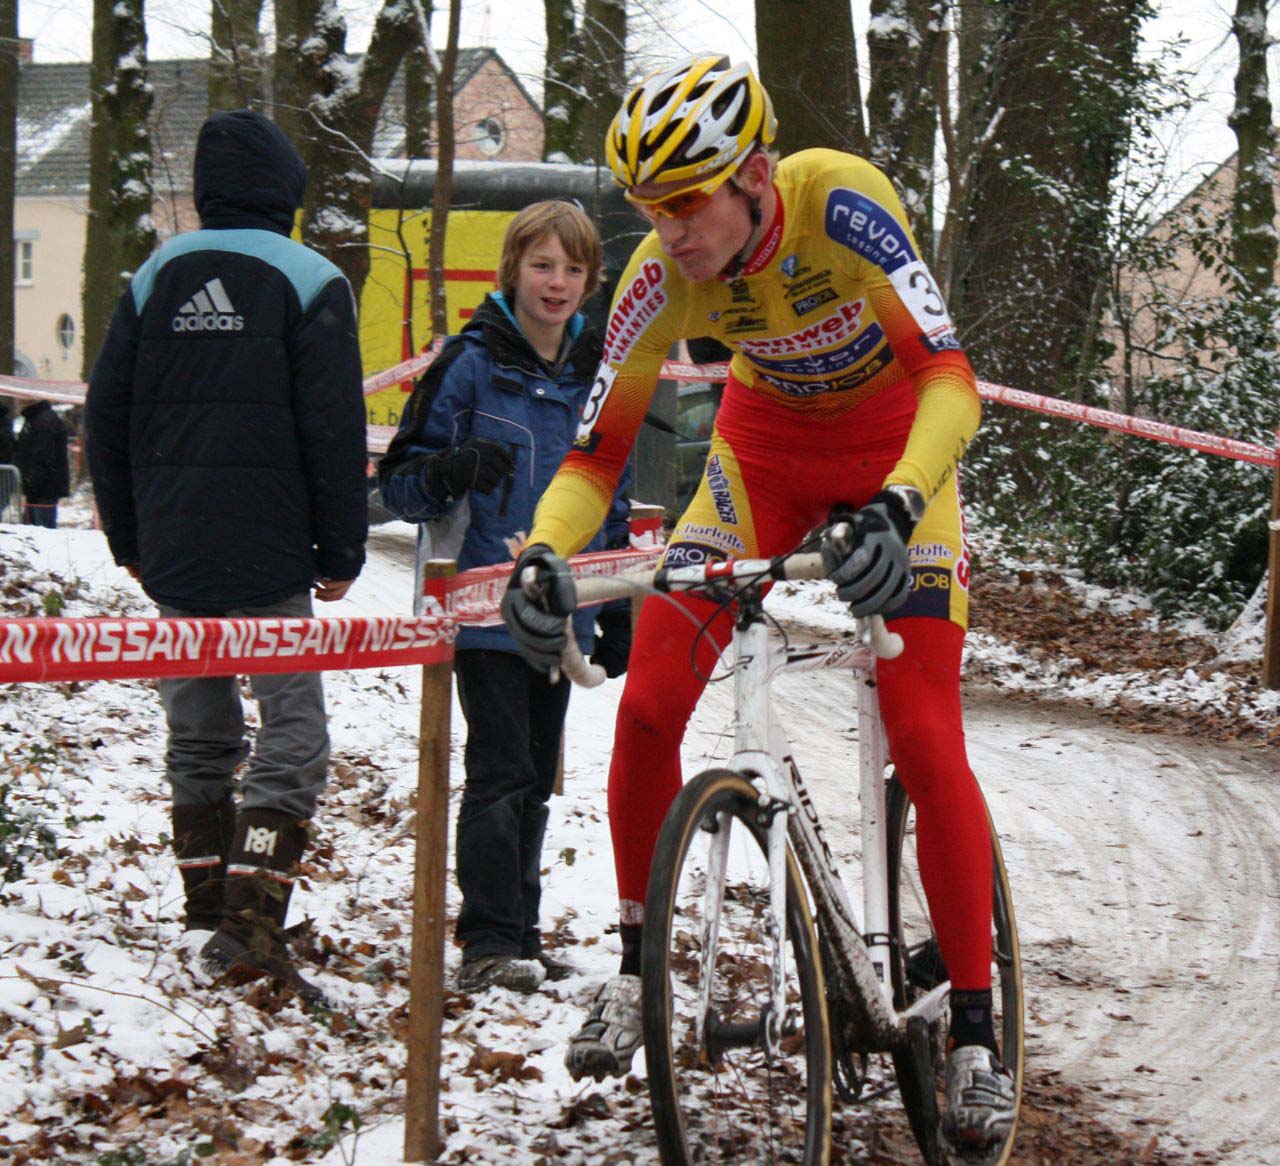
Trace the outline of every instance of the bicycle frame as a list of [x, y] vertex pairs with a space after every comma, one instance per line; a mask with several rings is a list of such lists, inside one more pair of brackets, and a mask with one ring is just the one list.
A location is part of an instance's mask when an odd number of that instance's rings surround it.
[[[876, 690], [874, 654], [861, 644], [788, 648], [771, 640], [761, 618], [733, 637], [739, 653], [735, 668], [737, 723], [732, 768], [756, 774], [767, 799], [785, 802], [792, 811], [786, 818], [788, 835], [821, 922], [828, 930], [839, 971], [852, 980], [864, 1005], [874, 1047], [889, 1051], [905, 1042], [906, 1020], [917, 1015], [931, 1022], [943, 1012], [949, 984], [938, 985], [900, 1014], [895, 1008], [890, 971], [893, 944], [889, 919], [885, 771], [889, 756]], [[780, 720], [773, 707], [769, 689], [774, 677], [783, 672], [813, 671], [823, 669], [853, 670], [857, 687], [863, 899], [861, 919], [852, 904]], [[776, 919], [782, 916], [786, 900], [772, 888], [770, 908]], [[783, 842], [770, 832], [770, 864]], [[779, 942], [777, 958], [785, 961], [786, 947]]]
[[[839, 973], [851, 982], [868, 1024], [867, 1046], [886, 1052], [907, 1044], [907, 1021], [919, 1016], [932, 1023], [944, 1009], [950, 983], [936, 985], [900, 1013], [895, 1006], [889, 965], [896, 938], [890, 934], [885, 779], [887, 745], [877, 697], [872, 641], [883, 655], [896, 654], [878, 618], [859, 622], [862, 643], [792, 647], [770, 638], [758, 585], [761, 579], [819, 578], [824, 574], [818, 555], [797, 555], [784, 560], [735, 560], [698, 567], [666, 569], [651, 575], [578, 580], [580, 604], [647, 591], [691, 590], [722, 580], [745, 581], [734, 626], [735, 748], [730, 767], [749, 776], [759, 791], [759, 804], [768, 824], [772, 998], [764, 1032], [766, 1051], [777, 1054], [785, 1016], [786, 938], [786, 845], [790, 842], [821, 923], [827, 931]], [[771, 683], [780, 672], [844, 668], [856, 672], [863, 865], [863, 918], [852, 905], [771, 698]], [[710, 843], [703, 923], [703, 963], [713, 957], [718, 936], [728, 838], [723, 830]], [[566, 654], [565, 669], [581, 683], [599, 683], [584, 678], [585, 663]], [[702, 967], [699, 1016], [706, 1016], [711, 969]]]

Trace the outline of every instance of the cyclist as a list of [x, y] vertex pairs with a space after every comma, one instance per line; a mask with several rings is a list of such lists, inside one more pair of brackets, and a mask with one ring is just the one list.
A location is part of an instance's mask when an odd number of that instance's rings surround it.
[[[855, 615], [886, 612], [906, 645], [901, 657], [878, 665], [879, 696], [893, 763], [916, 806], [920, 868], [951, 983], [945, 1130], [953, 1145], [972, 1152], [1002, 1142], [1017, 1108], [1011, 1079], [997, 1060], [990, 983], [992, 861], [984, 801], [966, 759], [959, 691], [969, 568], [955, 469], [981, 415], [974, 377], [889, 180], [864, 159], [831, 150], [805, 150], [776, 163], [769, 149], [776, 127], [770, 100], [749, 67], [703, 55], [648, 76], [628, 95], [608, 131], [606, 155], [615, 178], [651, 227], [620, 281], [606, 329], [604, 356], [573, 448], [544, 495], [503, 603], [504, 616], [523, 655], [539, 668], [557, 663], [575, 590], [564, 558], [580, 548], [600, 524], [672, 342], [709, 334], [734, 352], [701, 485], [674, 530], [663, 560], [666, 566], [785, 553], [840, 505], [852, 507], [852, 538], [839, 546], [829, 535], [821, 545], [830, 576]], [[731, 627], [731, 615], [686, 595], [696, 621], [664, 599], [643, 606], [618, 715], [607, 798], [620, 898], [621, 973], [605, 983], [565, 1059], [573, 1077], [624, 1075], [639, 1044], [639, 947], [648, 872], [661, 822], [681, 783], [680, 746], [687, 721]], [[527, 594], [518, 581], [532, 566], [539, 586]]]

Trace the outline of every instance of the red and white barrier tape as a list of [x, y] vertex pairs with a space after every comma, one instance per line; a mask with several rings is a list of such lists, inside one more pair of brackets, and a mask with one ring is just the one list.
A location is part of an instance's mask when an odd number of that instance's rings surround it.
[[[509, 563], [469, 571], [448, 579], [429, 580], [424, 587], [424, 609], [417, 616], [350, 618], [203, 618], [199, 619], [111, 618], [6, 619], [0, 622], [0, 683], [52, 682], [340, 670], [441, 663], [450, 660], [460, 624], [498, 623], [498, 604], [512, 568]], [[611, 574], [655, 565], [661, 547], [577, 555], [570, 561], [577, 574]]]
[[444, 662], [450, 658], [458, 625], [435, 614], [421, 616], [360, 618], [148, 619], [85, 618], [75, 619], [7, 619], [0, 623], [0, 682], [11, 683], [191, 676], [209, 676], [330, 670]]
[[0, 396], [9, 396], [26, 399], [42, 399], [61, 404], [84, 405], [87, 386], [83, 383], [22, 378], [0, 374]]
[[1046, 414], [1063, 417], [1131, 435], [1145, 437], [1186, 448], [1270, 467], [1280, 465], [1280, 453], [1275, 449], [1191, 430], [1147, 419], [1134, 417], [990, 383], [978, 381], [979, 394], [985, 399]]
[[[1274, 468], [1280, 466], [1280, 452], [1276, 449], [1040, 395], [980, 380], [977, 389], [984, 399], [1208, 453]], [[46, 399], [59, 403], [83, 405], [86, 387], [83, 383], [35, 380], [0, 375], [0, 395]], [[420, 375], [433, 361], [439, 349], [433, 347], [385, 371], [372, 375], [363, 382], [366, 396]], [[699, 365], [683, 362], [664, 361], [661, 375], [666, 379], [683, 382], [726, 379], [728, 367], [726, 363]], [[372, 425], [368, 426], [368, 450], [385, 453], [396, 427]]]
[[[511, 563], [471, 569], [453, 578], [449, 593], [449, 610], [452, 617], [467, 625], [494, 626], [500, 623], [499, 604], [511, 576]], [[662, 548], [656, 545], [648, 548], [600, 552], [572, 557], [570, 562], [576, 576], [616, 575], [653, 567]]]

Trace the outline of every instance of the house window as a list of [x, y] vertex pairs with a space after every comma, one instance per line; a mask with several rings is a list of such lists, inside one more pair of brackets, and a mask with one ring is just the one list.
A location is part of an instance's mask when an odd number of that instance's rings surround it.
[[64, 313], [59, 316], [56, 326], [56, 332], [58, 343], [64, 352], [69, 352], [74, 345], [76, 332], [74, 319], [70, 314]]
[[14, 266], [15, 286], [32, 286], [34, 282], [34, 242], [29, 239], [15, 239]]
[[505, 130], [501, 123], [493, 118], [484, 118], [476, 125], [476, 143], [479, 150], [483, 153], [490, 156], [498, 154], [502, 149], [505, 143]]

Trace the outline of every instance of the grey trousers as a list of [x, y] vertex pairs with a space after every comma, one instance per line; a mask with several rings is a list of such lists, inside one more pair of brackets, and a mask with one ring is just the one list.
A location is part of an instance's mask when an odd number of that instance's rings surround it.
[[[250, 754], [237, 676], [163, 679], [157, 681], [170, 732], [164, 765], [175, 805], [220, 804], [231, 791], [233, 770], [248, 757], [249, 761], [241, 783], [242, 809], [267, 809], [309, 819], [327, 778], [329, 744], [321, 673], [310, 672], [252, 676], [251, 687], [262, 721]], [[306, 618], [312, 614], [311, 593], [303, 593], [269, 606], [238, 609], [226, 613], [231, 617], [285, 616]], [[166, 618], [184, 617], [192, 613], [161, 605], [160, 614]]]

